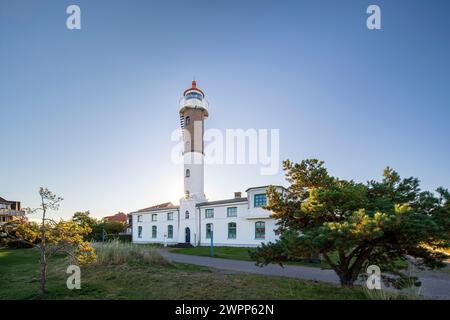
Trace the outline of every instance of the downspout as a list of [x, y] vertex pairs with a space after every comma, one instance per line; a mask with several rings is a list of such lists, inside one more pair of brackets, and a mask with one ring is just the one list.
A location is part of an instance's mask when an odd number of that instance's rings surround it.
[[177, 208], [177, 217], [178, 215], [177, 222], [178, 225], [177, 230], [177, 243], [179, 243], [179, 238], [180, 228], [179, 230], [180, 226], [180, 210], [181, 209]]
[[199, 206], [198, 208], [198, 215], [199, 219], [198, 220], [199, 222], [198, 235], [199, 233], [198, 246], [202, 245], [201, 244], [201, 211]]

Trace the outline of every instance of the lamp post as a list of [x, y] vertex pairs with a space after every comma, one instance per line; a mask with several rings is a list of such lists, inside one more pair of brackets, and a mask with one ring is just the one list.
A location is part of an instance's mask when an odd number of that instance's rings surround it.
[[105, 242], [105, 238], [106, 232], [103, 226], [102, 229], [102, 243]]
[[212, 257], [214, 256], [214, 252], [213, 237], [213, 230], [211, 230], [210, 233], [210, 241], [211, 239], [210, 246], [210, 256]]

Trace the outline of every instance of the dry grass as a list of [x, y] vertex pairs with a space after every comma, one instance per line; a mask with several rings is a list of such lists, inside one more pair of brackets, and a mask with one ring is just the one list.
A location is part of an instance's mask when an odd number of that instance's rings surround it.
[[[220, 272], [204, 267], [174, 263], [164, 266], [151, 266], [140, 263], [136, 263], [135, 259], [129, 259], [135, 263], [112, 264], [126, 259], [102, 259], [106, 265], [95, 264], [82, 267], [80, 290], [71, 290], [67, 289], [66, 281], [68, 276], [66, 270], [69, 263], [66, 257], [59, 255], [49, 261], [46, 299], [102, 300], [107, 299], [117, 300], [128, 299], [194, 299], [198, 300], [211, 299], [217, 300], [280, 299], [367, 299], [361, 288], [347, 289], [332, 285], [282, 277], [276, 277], [248, 274], [239, 274]], [[33, 249], [12, 249], [0, 248], [0, 300], [13, 299], [35, 299], [39, 282], [39, 252]], [[102, 245], [101, 250], [97, 244], [97, 250], [104, 253], [116, 250], [113, 244]], [[124, 249], [127, 245], [116, 245]], [[140, 245], [143, 250], [150, 249]]]
[[367, 298], [371, 300], [421, 300], [425, 298], [421, 294], [421, 287], [415, 287], [415, 281], [411, 278], [417, 275], [416, 272], [417, 272], [414, 266], [410, 264], [407, 271], [409, 280], [405, 288], [401, 290], [392, 289], [388, 291], [383, 289], [377, 290], [375, 289], [371, 290], [364, 286], [364, 292]]
[[375, 289], [371, 290], [364, 287], [364, 293], [369, 300], [420, 300], [424, 299], [420, 294], [418, 290], [410, 289], [399, 291], [387, 291], [382, 289], [378, 290]]
[[131, 243], [126, 243], [113, 240], [114, 241], [103, 243], [95, 243], [92, 245], [95, 249], [97, 257], [97, 265], [114, 265], [127, 264], [131, 265], [138, 264], [143, 264], [151, 266], [165, 266], [170, 264], [169, 261], [160, 254], [153, 248], [139, 246]]

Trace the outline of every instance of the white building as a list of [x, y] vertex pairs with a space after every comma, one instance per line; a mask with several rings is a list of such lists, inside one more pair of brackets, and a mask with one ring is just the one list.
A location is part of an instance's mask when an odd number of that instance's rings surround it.
[[[207, 201], [204, 191], [204, 144], [203, 139], [204, 121], [208, 116], [207, 103], [203, 91], [196, 87], [196, 82], [192, 81], [192, 87], [185, 91], [180, 101], [180, 119], [184, 142], [184, 197], [180, 199], [179, 205], [174, 205], [169, 202], [132, 212], [132, 237], [134, 243], [163, 243], [170, 244], [185, 243], [193, 245], [210, 245], [212, 240], [215, 246], [256, 246], [264, 242], [274, 241], [277, 237], [274, 232], [275, 226], [275, 219], [270, 218], [271, 213], [261, 207], [266, 206], [266, 186], [260, 187], [252, 187], [246, 190], [247, 197], [241, 197], [241, 192], [236, 192], [234, 198], [216, 201]], [[278, 191], [282, 191], [283, 187], [277, 185]]]

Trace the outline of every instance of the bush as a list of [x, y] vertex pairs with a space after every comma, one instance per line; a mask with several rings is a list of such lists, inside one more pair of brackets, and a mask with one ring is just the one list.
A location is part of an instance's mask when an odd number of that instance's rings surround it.
[[0, 242], [0, 246], [3, 246], [11, 248], [22, 249], [33, 248], [33, 245], [29, 244], [19, 240], [9, 240], [11, 241]]
[[143, 264], [153, 266], [162, 266], [170, 264], [166, 258], [165, 258], [153, 248], [144, 247], [129, 243], [121, 242], [117, 240], [103, 243], [95, 243], [92, 245], [95, 249], [97, 257], [97, 264], [104, 265], [131, 264]]
[[106, 237], [106, 239], [107, 241], [111, 241], [116, 240], [120, 242], [130, 242], [132, 241], [132, 237], [131, 234], [108, 234]]

